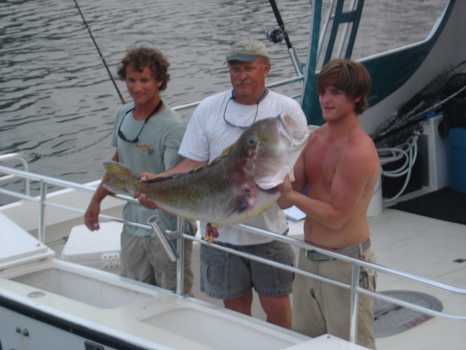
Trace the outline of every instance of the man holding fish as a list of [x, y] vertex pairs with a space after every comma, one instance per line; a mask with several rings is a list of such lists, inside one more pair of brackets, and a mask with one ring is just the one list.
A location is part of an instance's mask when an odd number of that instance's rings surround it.
[[[201, 222], [201, 229], [204, 237], [215, 237], [217, 244], [290, 265], [294, 264], [294, 255], [290, 245], [246, 232], [231, 225], [237, 221], [234, 217], [246, 212], [247, 224], [285, 235], [288, 229], [286, 218], [276, 203], [279, 194], [277, 188], [291, 169], [307, 139], [307, 122], [299, 104], [290, 98], [266, 89], [266, 79], [271, 67], [269, 55], [266, 48], [260, 41], [246, 40], [235, 44], [227, 56], [227, 60], [232, 88], [204, 99], [192, 114], [178, 153], [185, 158], [173, 168], [155, 176], [148, 174], [142, 175], [147, 184], [164, 181], [163, 177], [184, 173], [200, 168], [196, 172], [185, 175], [194, 180], [197, 172], [205, 172], [208, 176], [213, 197], [207, 201], [210, 207], [203, 210], [204, 218], [214, 220]], [[291, 328], [291, 310], [289, 298], [293, 280], [292, 273], [234, 255], [202, 244], [201, 249], [201, 290], [212, 297], [222, 299], [227, 308], [250, 315], [253, 298], [252, 287], [257, 291], [268, 321], [287, 328]], [[137, 196], [143, 205], [154, 208], [158, 206], [169, 211], [174, 208], [167, 204], [154, 192], [152, 196], [143, 189]], [[233, 200], [222, 197], [214, 198], [214, 193], [220, 192], [225, 185], [234, 189]], [[233, 144], [231, 151], [236, 154], [236, 166], [231, 166], [233, 155], [225, 155], [217, 160]], [[206, 195], [205, 191], [191, 191], [188, 197], [196, 201], [199, 196]], [[188, 217], [195, 214], [187, 210], [181, 213]], [[225, 218], [216, 222], [213, 213]], [[171, 181], [184, 179], [177, 175]], [[264, 209], [261, 203], [266, 203], [269, 209]], [[198, 186], [195, 180], [191, 187]], [[198, 205], [207, 205], [200, 201]]]
[[[362, 64], [351, 60], [334, 59], [323, 67], [317, 79], [317, 88], [321, 108], [325, 123], [309, 137], [309, 141], [295, 165], [295, 180], [292, 185], [287, 180], [279, 187], [282, 192], [280, 203], [284, 207], [294, 205], [307, 214], [304, 226], [304, 237], [306, 242], [344, 255], [370, 262], [374, 261], [367, 218], [367, 210], [379, 177], [380, 163], [373, 141], [361, 127], [357, 116], [367, 108], [367, 99], [371, 84], [370, 74]], [[299, 275], [295, 282], [293, 296], [293, 308], [300, 311], [294, 314], [293, 329], [313, 337], [327, 333], [350, 340], [351, 299], [350, 290]], [[327, 256], [316, 251], [300, 249], [298, 267], [300, 269], [351, 285], [352, 267], [350, 263]], [[360, 294], [358, 308], [357, 343], [371, 349], [375, 348], [374, 335], [373, 298]], [[361, 266], [359, 286], [371, 291], [375, 290], [375, 271]]]
[[[184, 124], [162, 99], [159, 93], [166, 89], [169, 78], [168, 68], [169, 63], [162, 53], [156, 49], [142, 47], [129, 50], [121, 62], [118, 72], [119, 77], [125, 81], [127, 89], [132, 99], [131, 103], [126, 104], [118, 111], [113, 133], [112, 143], [116, 150], [112, 159], [119, 162], [136, 173], [144, 171], [161, 172], [175, 165], [179, 158], [177, 153], [185, 128]], [[121, 275], [172, 290], [176, 289], [176, 263], [171, 261], [159, 241], [150, 230], [125, 223], [121, 236]], [[147, 225], [147, 219], [155, 215], [163, 230], [176, 230], [176, 217], [161, 210], [152, 210], [142, 207], [136, 203], [126, 203], [122, 213], [125, 220]], [[99, 229], [99, 218], [101, 202], [110, 192], [102, 183], [95, 192], [84, 216], [86, 226], [93, 231]], [[191, 242], [187, 242], [186, 251], [185, 291], [189, 292], [192, 285], [192, 272], [190, 266]], [[186, 225], [186, 231], [192, 230], [191, 225]]]

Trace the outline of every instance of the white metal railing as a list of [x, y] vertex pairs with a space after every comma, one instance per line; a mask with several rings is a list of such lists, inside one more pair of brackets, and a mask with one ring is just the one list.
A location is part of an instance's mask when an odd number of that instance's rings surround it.
[[[389, 274], [420, 283], [455, 294], [466, 296], [466, 289], [453, 286], [409, 273], [404, 272], [381, 265], [364, 261], [314, 246], [303, 241], [246, 225], [240, 223], [239, 227], [257, 235], [263, 236], [287, 243], [295, 247], [307, 250], [313, 250], [332, 258], [352, 264], [352, 277], [351, 284], [345, 283], [302, 270], [298, 268], [266, 259], [213, 243], [209, 243], [202, 239], [185, 234], [179, 235], [178, 244], [178, 252], [183, 251], [183, 239], [194, 241], [233, 254], [311, 278], [343, 288], [351, 290], [351, 307], [350, 340], [355, 343], [356, 339], [358, 304], [359, 293], [407, 308], [431, 316], [436, 316], [456, 320], [466, 321], [466, 315], [458, 315], [435, 310], [376, 292], [369, 291], [359, 286], [359, 278], [360, 268], [364, 267], [379, 272]], [[39, 239], [45, 240], [45, 211], [48, 206], [69, 210], [80, 213], [85, 211], [61, 204], [55, 203], [47, 200], [47, 185], [52, 185], [92, 193], [96, 188], [7, 167], [0, 165], [0, 173], [22, 177], [31, 181], [36, 181], [40, 182], [41, 193], [39, 197], [35, 197], [4, 189], [0, 187], [0, 193], [40, 203], [39, 222]], [[183, 254], [178, 253], [177, 266], [177, 293], [181, 294], [183, 290], [183, 277], [184, 265]], [[112, 220], [147, 229], [151, 229], [150, 225], [124, 221], [120, 218], [101, 214], [101, 219]], [[137, 203], [136, 199], [126, 196], [116, 195], [121, 199]], [[178, 220], [177, 230], [181, 232], [182, 220]]]
[[[288, 85], [292, 83], [299, 82], [303, 82], [304, 80], [304, 76], [302, 75], [297, 75], [295, 77], [278, 81], [268, 84], [267, 83], [267, 88], [271, 88]], [[173, 110], [178, 111], [184, 110], [196, 107], [200, 102], [201, 101], [196, 101], [187, 104], [176, 106], [172, 108]], [[297, 96], [290, 96], [295, 99], [300, 97], [300, 95], [295, 95]]]
[[[10, 153], [6, 154], [0, 155], [0, 162], [4, 162], [8, 161], [13, 160], [19, 161], [22, 165], [24, 170], [28, 172], [29, 170], [28, 162], [18, 153]], [[15, 175], [11, 174], [7, 174], [9, 175], [0, 176], [0, 184], [4, 183], [11, 180], [15, 178]], [[25, 193], [26, 195], [30, 195], [30, 182], [28, 178], [25, 178]]]

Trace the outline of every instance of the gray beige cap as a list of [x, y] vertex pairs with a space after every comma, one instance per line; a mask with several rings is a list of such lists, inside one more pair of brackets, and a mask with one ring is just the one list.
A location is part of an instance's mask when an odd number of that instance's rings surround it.
[[265, 46], [262, 42], [255, 40], [251, 40], [249, 39], [240, 41], [233, 45], [230, 50], [226, 57], [227, 62], [235, 61], [246, 62], [254, 62], [257, 56], [266, 57], [264, 58], [270, 59], [268, 52]]

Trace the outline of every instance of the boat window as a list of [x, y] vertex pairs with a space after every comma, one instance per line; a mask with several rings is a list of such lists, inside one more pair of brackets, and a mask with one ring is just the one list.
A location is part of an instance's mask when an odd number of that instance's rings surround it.
[[442, 14], [449, 2], [448, 0], [399, 1], [370, 0], [365, 2], [365, 6], [363, 11], [358, 34], [357, 36], [353, 53], [353, 58], [357, 59], [394, 49], [421, 41], [427, 38], [437, 20]]

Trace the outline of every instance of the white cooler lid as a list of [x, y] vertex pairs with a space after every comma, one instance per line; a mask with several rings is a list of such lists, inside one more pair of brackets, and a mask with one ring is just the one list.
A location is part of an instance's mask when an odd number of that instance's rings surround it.
[[62, 252], [62, 258], [67, 259], [73, 256], [83, 256], [92, 255], [97, 253], [110, 252], [120, 252], [120, 239], [122, 228], [122, 223], [111, 221], [109, 222], [100, 223], [100, 229], [96, 231], [91, 231], [87, 229], [85, 225], [77, 225], [72, 228], [70, 234]]
[[55, 253], [44, 244], [40, 242], [26, 231], [20, 227], [10, 219], [2, 213], [0, 213], [0, 270], [15, 265], [23, 264], [32, 260], [42, 259], [49, 256], [53, 256]]

